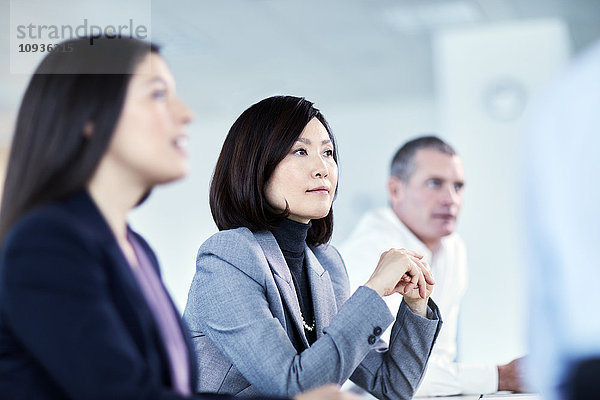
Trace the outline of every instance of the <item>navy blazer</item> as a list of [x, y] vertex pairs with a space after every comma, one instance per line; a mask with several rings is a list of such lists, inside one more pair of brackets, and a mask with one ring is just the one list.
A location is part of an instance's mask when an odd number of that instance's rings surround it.
[[[41, 207], [29, 213], [14, 225], [6, 237], [0, 256], [0, 398], [5, 399], [177, 399], [182, 397], [171, 389], [168, 359], [154, 317], [110, 228], [86, 191], [81, 191], [61, 201]], [[139, 240], [158, 272], [158, 261], [147, 243], [138, 235]], [[217, 398], [217, 395], [202, 395], [204, 399]], [[196, 382], [196, 376], [191, 376], [191, 382]], [[196, 358], [190, 352], [190, 361]], [[191, 365], [192, 375], [196, 368]], [[187, 338], [186, 328], [181, 324]]]

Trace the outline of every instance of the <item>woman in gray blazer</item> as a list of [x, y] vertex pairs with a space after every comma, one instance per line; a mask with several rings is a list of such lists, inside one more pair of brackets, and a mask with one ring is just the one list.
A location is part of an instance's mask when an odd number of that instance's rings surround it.
[[[344, 263], [336, 249], [328, 244], [333, 228], [332, 203], [336, 193], [338, 172], [335, 140], [323, 115], [306, 99], [289, 96], [275, 96], [253, 105], [242, 114], [229, 131], [216, 166], [210, 190], [210, 207], [219, 231], [200, 247], [197, 258], [197, 269], [183, 316], [191, 329], [198, 360], [199, 390], [242, 395], [261, 394], [288, 396], [330, 382], [340, 384], [349, 379], [379, 398], [404, 399], [411, 398], [421, 378], [441, 324], [438, 308], [429, 298], [434, 283], [428, 267], [417, 253], [393, 249], [383, 254], [370, 279], [351, 296]], [[381, 297], [395, 293], [405, 296], [395, 320]], [[378, 337], [393, 322], [389, 346]]]

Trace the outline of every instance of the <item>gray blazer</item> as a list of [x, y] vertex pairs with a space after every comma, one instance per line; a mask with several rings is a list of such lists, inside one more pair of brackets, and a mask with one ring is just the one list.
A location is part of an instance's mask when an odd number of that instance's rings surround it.
[[344, 383], [348, 378], [380, 399], [407, 399], [411, 398], [424, 372], [429, 355], [441, 326], [441, 319], [437, 306], [430, 300], [427, 319], [413, 314], [404, 302], [400, 307], [392, 330], [390, 347], [378, 337], [394, 320], [385, 303], [376, 292], [366, 287], [360, 287], [351, 297], [347, 274], [341, 257], [333, 246], [326, 245], [305, 249], [317, 331], [317, 341], [299, 355], [290, 339], [297, 333], [308, 347], [302, 324], [300, 308], [289, 269], [274, 237], [269, 231], [252, 232], [245, 227], [216, 233], [200, 247], [197, 258], [197, 270], [192, 283], [184, 316], [191, 330], [198, 361], [199, 387], [201, 391], [244, 395], [263, 394], [291, 396], [326, 383]]

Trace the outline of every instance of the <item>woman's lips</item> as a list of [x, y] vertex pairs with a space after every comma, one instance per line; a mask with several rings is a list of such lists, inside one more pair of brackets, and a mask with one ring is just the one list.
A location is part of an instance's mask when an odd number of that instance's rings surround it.
[[188, 142], [189, 139], [187, 135], [180, 135], [173, 139], [172, 143], [173, 145], [177, 150], [185, 155], [187, 154]]
[[306, 191], [310, 193], [324, 194], [328, 194], [329, 192], [329, 187], [324, 186], [320, 186]]

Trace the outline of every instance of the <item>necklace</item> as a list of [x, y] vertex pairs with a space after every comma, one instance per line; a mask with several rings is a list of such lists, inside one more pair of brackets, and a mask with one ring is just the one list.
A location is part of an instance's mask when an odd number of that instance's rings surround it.
[[312, 332], [315, 328], [315, 321], [313, 317], [312, 324], [310, 325], [308, 325], [305, 321], [302, 314], [301, 315], [302, 323], [304, 330], [308, 332]]

